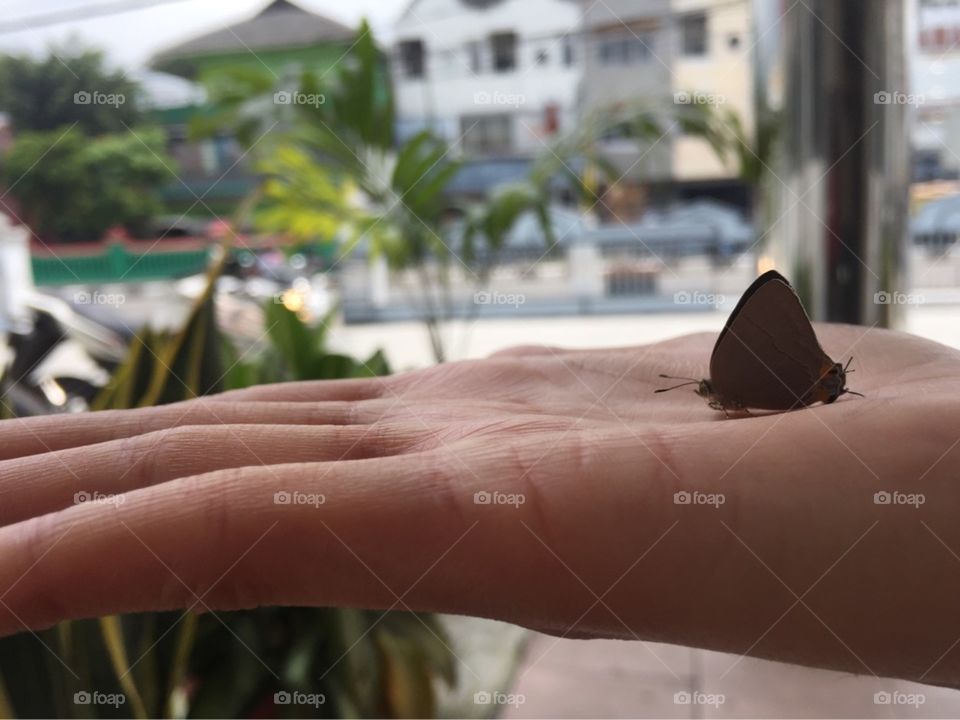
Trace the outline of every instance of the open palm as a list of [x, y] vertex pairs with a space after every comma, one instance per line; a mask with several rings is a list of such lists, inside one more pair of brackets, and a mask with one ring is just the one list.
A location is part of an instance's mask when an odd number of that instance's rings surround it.
[[215, 611], [268, 604], [331, 605], [458, 612], [497, 618], [564, 635], [658, 640], [944, 684], [960, 684], [960, 567], [960, 352], [903, 334], [859, 327], [818, 326], [821, 343], [834, 359], [855, 356], [849, 386], [865, 395], [793, 412], [726, 419], [686, 388], [655, 396], [660, 374], [704, 376], [714, 336], [696, 335], [643, 347], [597, 351], [527, 348], [386, 378], [266, 386], [159, 408], [6, 421], [0, 432], [0, 634], [44, 627], [65, 619], [119, 612], [187, 608]]

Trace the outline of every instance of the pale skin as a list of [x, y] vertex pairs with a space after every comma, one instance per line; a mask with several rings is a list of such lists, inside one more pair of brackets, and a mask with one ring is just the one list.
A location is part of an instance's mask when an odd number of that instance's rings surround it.
[[[714, 335], [695, 335], [644, 347], [584, 352], [532, 347], [381, 379], [266, 386], [161, 408], [7, 421], [0, 431], [0, 634], [43, 628], [62, 620], [116, 613], [193, 607], [204, 611], [284, 604], [444, 611], [497, 618], [567, 637], [611, 637], [669, 642], [850, 671], [960, 687], [960, 556], [960, 352], [906, 335], [858, 327], [817, 326], [821, 342], [835, 360], [855, 356], [848, 386], [867, 395], [795, 412], [726, 419], [687, 388], [655, 395], [660, 373], [699, 377], [705, 373]], [[77, 492], [123, 495], [110, 502], [73, 504]], [[674, 493], [687, 491], [712, 504], [675, 504]], [[475, 504], [477, 492], [498, 492], [497, 500], [523, 504]], [[299, 492], [303, 503], [275, 504], [277, 492]], [[901, 492], [894, 504], [875, 504], [877, 491]]]

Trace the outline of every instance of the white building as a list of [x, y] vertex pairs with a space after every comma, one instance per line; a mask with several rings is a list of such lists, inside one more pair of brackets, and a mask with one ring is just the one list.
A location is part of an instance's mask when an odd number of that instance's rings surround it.
[[393, 59], [393, 73], [401, 138], [429, 127], [461, 149], [467, 157], [534, 156], [553, 135], [568, 128], [577, 118], [576, 99], [582, 62], [578, 46], [581, 10], [574, 0], [413, 0], [396, 23]]
[[913, 131], [913, 142], [916, 153], [915, 175], [918, 180], [960, 177], [960, 0], [918, 0], [916, 7], [916, 33], [910, 38], [912, 66], [910, 93], [904, 99], [917, 107]]
[[604, 210], [620, 219], [638, 216], [651, 206], [705, 195], [742, 208], [748, 204], [747, 191], [733, 164], [724, 164], [704, 138], [684, 133], [678, 120], [688, 103], [709, 104], [717, 110], [717, 118], [727, 122], [729, 114], [734, 113], [749, 134], [754, 126], [753, 95], [753, 17], [751, 0], [581, 0], [584, 16], [583, 113], [601, 113], [607, 108], [637, 104], [653, 111], [667, 130], [661, 137], [638, 140], [614, 135], [604, 141], [603, 151], [622, 176], [604, 197]]
[[[753, 128], [753, 66], [755, 61], [752, 27], [752, 9], [749, 0], [672, 0], [671, 7], [676, 23], [671, 79], [675, 98], [699, 98], [717, 106], [720, 112], [734, 112], [747, 131]], [[718, 181], [735, 179], [736, 167], [722, 164], [705, 140], [680, 135], [673, 144], [672, 173], [676, 181]]]

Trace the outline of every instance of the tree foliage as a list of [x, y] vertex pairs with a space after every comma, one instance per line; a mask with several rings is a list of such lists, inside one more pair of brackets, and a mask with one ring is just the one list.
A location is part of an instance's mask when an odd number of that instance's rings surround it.
[[50, 131], [76, 123], [78, 128], [91, 135], [123, 131], [141, 120], [142, 113], [139, 105], [137, 84], [119, 71], [111, 71], [106, 67], [103, 53], [93, 50], [71, 50], [53, 47], [45, 58], [37, 59], [24, 55], [0, 56], [0, 108], [10, 115], [15, 131]]
[[20, 134], [0, 167], [0, 173], [7, 195], [16, 201], [19, 216], [45, 241], [93, 241], [101, 238], [106, 229], [121, 224], [135, 232], [153, 215], [161, 210], [156, 188], [171, 177], [171, 161], [164, 156], [164, 139], [161, 131], [147, 130], [89, 138], [76, 125], [49, 132], [29, 132]]

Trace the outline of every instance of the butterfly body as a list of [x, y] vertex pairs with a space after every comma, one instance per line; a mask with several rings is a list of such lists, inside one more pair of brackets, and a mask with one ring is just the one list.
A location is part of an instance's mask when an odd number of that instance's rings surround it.
[[849, 391], [846, 387], [847, 368], [831, 359], [822, 349], [811, 324], [795, 292], [785, 278], [775, 271], [769, 271], [757, 279], [744, 294], [725, 325], [714, 347], [710, 361], [710, 378], [684, 384], [697, 384], [695, 392], [706, 400], [711, 408], [724, 411], [769, 410], [790, 410], [818, 403], [831, 403]]

